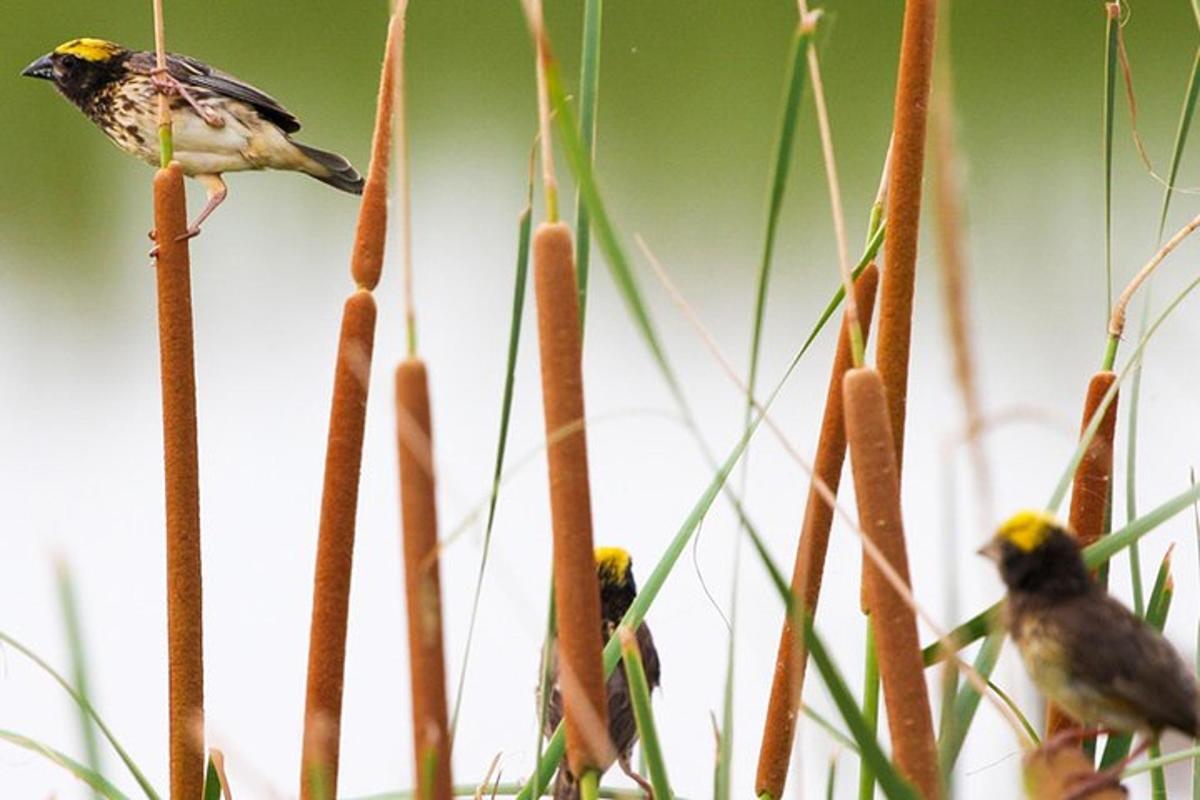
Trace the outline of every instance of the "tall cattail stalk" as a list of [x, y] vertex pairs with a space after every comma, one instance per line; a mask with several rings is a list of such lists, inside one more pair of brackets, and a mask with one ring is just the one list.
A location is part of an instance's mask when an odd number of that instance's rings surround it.
[[[596, 776], [616, 759], [608, 734], [607, 695], [602, 659], [599, 587], [595, 567], [586, 438], [582, 368], [582, 342], [578, 287], [570, 228], [558, 221], [557, 192], [550, 128], [549, 100], [546, 74], [549, 57], [541, 0], [522, 0], [535, 46], [542, 176], [547, 219], [536, 231], [533, 240], [535, 294], [537, 310], [553, 538], [553, 579], [558, 642], [559, 683], [563, 701], [567, 764], [578, 778], [585, 797], [596, 787]], [[576, 433], [556, 438], [558, 432], [571, 426], [580, 426]]]
[[[1074, 474], [1069, 515], [1070, 530], [1084, 547], [1096, 542], [1105, 532], [1110, 502], [1115, 428], [1118, 398], [1116, 394], [1104, 411], [1100, 424], [1084, 452]], [[1094, 374], [1089, 382], [1082, 416], [1081, 431], [1084, 435], [1106, 396], [1117, 380], [1116, 374], [1110, 371], [1101, 371]], [[1054, 704], [1047, 704], [1046, 730], [1051, 734], [1074, 727], [1077, 723]]]
[[[568, 763], [575, 776], [606, 769], [615, 758], [608, 735], [606, 687], [601, 657], [599, 589], [595, 567], [585, 427], [547, 445], [553, 539], [553, 567], [558, 639], [560, 686], [563, 698]], [[571, 234], [565, 223], [542, 223], [534, 237], [534, 266], [545, 423], [548, 440], [559, 430], [585, 419], [577, 288]]]
[[893, 138], [887, 198], [887, 234], [884, 246], [886, 267], [881, 286], [877, 352], [878, 370], [885, 386], [897, 469], [902, 469], [909, 358], [919, 222], [921, 203], [928, 102], [931, 76], [936, 8], [936, 0], [907, 0], [905, 10], [894, 111]]
[[[815, 615], [834, 511], [817, 490], [816, 481], [822, 481], [835, 495], [840, 482], [846, 449], [845, 422], [842, 395], [843, 375], [853, 367], [849, 320], [844, 317], [839, 335], [813, 467], [814, 481], [810, 487], [794, 563], [791, 591], [801, 604], [802, 613]], [[754, 795], [782, 798], [790, 761], [807, 662], [802, 633], [798, 637], [795, 624], [801, 619], [789, 614], [784, 619], [758, 762]], [[879, 273], [876, 265], [870, 264], [857, 278], [855, 290], [858, 311], [862, 315], [864, 340], [869, 331]]]
[[414, 760], [418, 797], [428, 800], [449, 800], [452, 796], [451, 749], [446, 698], [443, 635], [431, 421], [427, 372], [423, 360], [411, 357], [398, 365], [395, 375], [395, 389], [407, 613], [412, 705]]
[[183, 172], [176, 162], [157, 172], [154, 181], [154, 212], [157, 247], [157, 281], [165, 471], [169, 703], [169, 751], [171, 798], [200, 797], [204, 781], [202, 589], [199, 502], [199, 478], [189, 252], [186, 238], [187, 224]]
[[[181, 166], [173, 161], [172, 122], [167, 95], [160, 90], [158, 97], [160, 165], [153, 183], [156, 274], [159, 327], [164, 445], [168, 640], [169, 762], [171, 797], [198, 797], [203, 790], [205, 762], [204, 756], [202, 579], [199, 506], [199, 477], [192, 311], [186, 199]], [[166, 71], [165, 30], [162, 0], [152, 0], [157, 69]]]
[[395, 51], [401, 22], [398, 14], [392, 14], [380, 82], [371, 159], [360, 208], [351, 261], [351, 275], [358, 287], [345, 302], [339, 339], [326, 455], [314, 583], [307, 677], [300, 792], [302, 800], [336, 797], [346, 634], [361, 455], [377, 307], [371, 293], [381, 274], [387, 222], [387, 183], [391, 144]]
[[[932, 717], [914, 609], [885, 576], [873, 559], [866, 559], [864, 570], [865, 589], [871, 610], [870, 621], [876, 644], [895, 762], [900, 773], [913, 784], [922, 798], [938, 798], [942, 793]], [[900, 477], [884, 384], [878, 371], [861, 368], [847, 371], [843, 384], [846, 430], [862, 531], [899, 577], [907, 593], [911, 586], [900, 506]]]
[[447, 712], [437, 516], [431, 418], [427, 370], [424, 361], [416, 356], [416, 321], [413, 285], [407, 130], [405, 111], [405, 26], [406, 0], [399, 0], [395, 10], [400, 30], [395, 41], [394, 82], [395, 133], [398, 153], [395, 166], [398, 186], [405, 322], [408, 356], [395, 370], [395, 401], [402, 521], [413, 731], [414, 763], [418, 797], [428, 800], [449, 800], [453, 795], [451, 772], [452, 741]]

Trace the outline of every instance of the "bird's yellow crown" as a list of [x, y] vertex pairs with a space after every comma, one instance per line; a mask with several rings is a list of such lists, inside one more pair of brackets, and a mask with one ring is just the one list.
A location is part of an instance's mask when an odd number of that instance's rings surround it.
[[1044, 511], [1024, 510], [1015, 514], [998, 529], [997, 537], [1009, 542], [1023, 552], [1031, 552], [1043, 544], [1054, 529], [1062, 527], [1060, 522], [1050, 514]]
[[112, 42], [102, 39], [85, 37], [68, 41], [55, 48], [54, 53], [62, 55], [68, 54], [89, 62], [103, 62], [112, 58], [121, 51], [122, 47]]
[[622, 548], [614, 547], [600, 547], [595, 549], [595, 558], [599, 575], [602, 581], [620, 585], [627, 581], [631, 564], [631, 555]]

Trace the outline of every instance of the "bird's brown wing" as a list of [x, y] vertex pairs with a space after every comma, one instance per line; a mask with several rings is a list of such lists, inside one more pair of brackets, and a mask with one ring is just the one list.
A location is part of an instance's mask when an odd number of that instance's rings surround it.
[[1136, 712], [1154, 730], [1173, 728], [1190, 736], [1197, 735], [1197, 692], [1195, 679], [1170, 642], [1106, 593], [1097, 592], [1064, 606], [1058, 619], [1077, 678], [1107, 694]]
[[[277, 126], [285, 133], [293, 133], [300, 130], [301, 125], [296, 117], [271, 96], [231, 75], [225, 73], [189, 56], [177, 54], [167, 54], [167, 65], [169, 74], [186, 86], [207, 90], [224, 97], [245, 102], [256, 110], [261, 117]], [[155, 54], [151, 52], [139, 52], [132, 55], [127, 63], [130, 70], [148, 75], [155, 65]]]
[[647, 624], [643, 622], [639, 627], [636, 635], [640, 653], [647, 679], [648, 686], [652, 690], [660, 686], [660, 676], [661, 668], [658, 654], [653, 637]]

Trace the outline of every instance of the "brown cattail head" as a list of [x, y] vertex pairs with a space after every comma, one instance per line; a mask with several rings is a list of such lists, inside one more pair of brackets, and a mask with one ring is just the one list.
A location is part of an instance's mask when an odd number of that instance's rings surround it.
[[606, 769], [615, 758], [608, 735], [606, 687], [601, 660], [602, 634], [598, 583], [594, 556], [585, 428], [561, 437], [559, 430], [578, 425], [584, 418], [584, 409], [578, 300], [571, 234], [565, 223], [544, 223], [534, 236], [534, 267], [548, 460], [553, 534], [554, 580], [558, 633], [560, 683], [564, 704], [568, 763], [576, 777], [588, 769]]
[[887, 268], [882, 280], [877, 351], [878, 369], [886, 387], [897, 468], [902, 467], [903, 445], [916, 258], [921, 201], [928, 100], [932, 66], [936, 0], [907, 0], [905, 10], [894, 111], [893, 140], [887, 197], [885, 253]]
[[413, 733], [417, 797], [433, 800], [449, 800], [452, 796], [451, 753], [446, 699], [434, 473], [429, 395], [426, 367], [422, 360], [411, 357], [396, 368], [395, 385], [399, 466], [412, 702]]
[[394, 12], [390, 23], [380, 79], [371, 158], [362, 198], [351, 260], [351, 275], [360, 288], [372, 290], [377, 286], [381, 274], [386, 236], [387, 214], [387, 188], [391, 149], [396, 62], [404, 25], [404, 11], [402, 7]]
[[[880, 672], [888, 714], [889, 729], [897, 768], [924, 798], [940, 798], [941, 788], [933, 726], [915, 613], [872, 560], [865, 557], [864, 579], [872, 613], [870, 619], [877, 647]], [[900, 505], [900, 482], [884, 386], [878, 371], [861, 368], [847, 371], [843, 385], [847, 435], [861, 527], [905, 585], [911, 585]]]
[[[843, 375], [853, 366], [848, 326], [843, 318], [829, 384], [813, 469], [814, 480], [809, 492], [792, 577], [792, 594], [802, 605], [803, 613], [815, 614], [834, 511], [816, 489], [816, 481], [821, 480], [835, 495], [840, 482], [846, 446], [842, 388]], [[797, 638], [792, 615], [784, 619], [759, 757], [755, 789], [755, 796], [783, 797], [795, 732], [795, 721], [802, 693], [806, 662], [802, 636]], [[871, 320], [879, 271], [872, 262], [856, 280], [855, 293], [865, 342]]]
[[189, 253], [185, 233], [187, 226], [183, 174], [178, 162], [158, 171], [154, 180], [154, 217], [158, 249], [156, 274], [157, 284], [164, 439], [168, 634], [170, 784], [172, 797], [199, 797], [203, 787], [205, 765], [203, 723], [202, 595], [196, 409]]
[[[1118, 398], [1115, 394], [1105, 411], [1098, 429], [1086, 449], [1075, 473], [1072, 492], [1069, 519], [1070, 527], [1085, 548], [1102, 536], [1110, 492], [1113, 463], [1113, 449]], [[1110, 370], [1095, 373], [1089, 382], [1081, 424], [1081, 433], [1085, 430], [1101, 404], [1106, 394], [1116, 381], [1117, 376]]]
[[[1085, 450], [1074, 476], [1069, 517], [1070, 529], [1084, 548], [1097, 541], [1104, 531], [1110, 493], [1113, 463], [1113, 450], [1118, 397], [1114, 395], [1103, 415], [1099, 426]], [[1085, 432], [1108, 392], [1118, 378], [1112, 371], [1101, 371], [1094, 374], [1088, 384], [1081, 424], [1081, 433]], [[1053, 704], [1048, 704], [1046, 722], [1047, 730], [1051, 735], [1077, 726], [1077, 722]]]
[[301, 789], [302, 799], [336, 796], [340, 720], [350, 582], [363, 435], [377, 307], [370, 292], [359, 289], [345, 303], [337, 357], [324, 476], [310, 634]]

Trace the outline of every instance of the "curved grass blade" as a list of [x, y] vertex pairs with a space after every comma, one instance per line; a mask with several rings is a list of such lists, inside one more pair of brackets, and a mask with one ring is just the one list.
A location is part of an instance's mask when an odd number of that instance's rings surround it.
[[[791, 164], [799, 106], [807, 74], [806, 54], [812, 39], [812, 29], [797, 25], [792, 37], [783, 106], [769, 190], [764, 241], [757, 279], [743, 427], [748, 425], [752, 416], [759, 369], [766, 302], [779, 218]], [[731, 796], [733, 735], [733, 718], [735, 653], [741, 537], [734, 544], [730, 630], [727, 650], [721, 734], [719, 741], [714, 794], [716, 800], [727, 800]], [[744, 495], [748, 471], [748, 460], [742, 464], [741, 488]]]
[[0, 739], [16, 746], [43, 756], [71, 773], [78, 779], [86, 784], [103, 797], [109, 800], [128, 800], [127, 796], [121, 792], [101, 775], [57, 750], [41, 742], [10, 731], [0, 730]]
[[[866, 621], [866, 633], [864, 667], [863, 700], [862, 708], [868, 731], [873, 737], [877, 736], [881, 686], [879, 669], [873, 631], [868, 614]], [[860, 760], [859, 786], [858, 793], [860, 800], [873, 800], [875, 793], [875, 774], [866, 761]]]
[[1198, 48], [1193, 63], [1192, 70], [1186, 91], [1177, 128], [1173, 153], [1166, 186], [1164, 192], [1157, 239], [1161, 241], [1165, 229], [1170, 204], [1195, 108], [1198, 93], [1200, 93], [1200, 48]]
[[[79, 615], [74, 580], [66, 560], [58, 559], [55, 564], [56, 582], [63, 624], [69, 650], [73, 683], [80, 695], [85, 698], [90, 696], [89, 687], [87, 657]], [[87, 713], [79, 707], [79, 723], [86, 764], [91, 771], [98, 774], [102, 772], [101, 760], [95, 727]]]
[[649, 311], [627, 257], [608, 215], [597, 187], [589, 156], [584, 146], [574, 114], [568, 102], [557, 62], [547, 57], [544, 61], [546, 86], [555, 114], [555, 121], [570, 166], [578, 185], [583, 202], [587, 207], [598, 241], [617, 287], [636, 325], [674, 396], [686, 407], [681, 386], [668, 360], [650, 316]]
[[518, 243], [506, 368], [498, 439], [480, 563], [477, 576], [462, 663], [459, 675], [450, 727], [451, 742], [456, 731], [470, 657], [482, 588], [488, 560], [496, 510], [503, 471], [515, 384], [515, 369], [519, 346], [527, 281], [530, 246], [534, 176], [532, 167], [533, 159], [531, 152], [531, 165], [526, 205], [518, 217]]
[[826, 800], [835, 800], [836, 792], [837, 756], [836, 752], [830, 761], [829, 771], [827, 775], [826, 790], [825, 794]]
[[[580, 94], [580, 140], [589, 165], [594, 161], [594, 148], [597, 126], [597, 115], [603, 0], [585, 0], [581, 55]], [[591, 237], [588, 208], [578, 190], [576, 194], [575, 241], [575, 252], [581, 332], [584, 328], [589, 273]]]
[[534, 797], [541, 797], [545, 786], [544, 782], [540, 781], [540, 771], [536, 765], [541, 763], [543, 752], [544, 733], [548, 711], [552, 677], [552, 660], [555, 645], [556, 629], [555, 595], [553, 585], [553, 575], [551, 575], [547, 618], [539, 667], [538, 705], [539, 705], [535, 769], [532, 776], [532, 792]]
[[[1127, 521], [1133, 521], [1137, 516], [1136, 468], [1138, 417], [1144, 360], [1139, 360], [1134, 370], [1129, 395], [1126, 471], [1126, 509]], [[1129, 548], [1129, 559], [1134, 610], [1135, 614], [1140, 617], [1145, 617], [1145, 603], [1141, 572], [1140, 549], [1136, 543]], [[1147, 286], [1140, 326], [1139, 338], [1144, 337], [1149, 318], [1150, 304], [1150, 286]]]
[[[960, 690], [955, 698], [952, 713], [948, 718], [949, 722], [938, 742], [940, 763], [945, 776], [952, 773], [981, 700], [981, 695], [973, 685], [966, 683]], [[974, 663], [974, 669], [985, 680], [989, 680], [998, 662], [1005, 637], [1005, 630], [997, 629], [987, 635]]]
[[1008, 694], [993, 682], [989, 680], [988, 685], [991, 691], [998, 696], [1005, 705], [1010, 709], [1025, 731], [1035, 749], [1042, 745], [1040, 734], [1030, 722], [1027, 717]]
[[618, 631], [623, 662], [642, 750], [656, 798], [673, 798], [651, 706], [650, 690], [635, 635], [632, 629], [622, 626]]
[[221, 800], [221, 796], [223, 788], [221, 779], [211, 754], [210, 754], [206, 770], [203, 794], [203, 800]]
[[4, 632], [0, 632], [0, 642], [9, 646], [27, 658], [45, 672], [69, 694], [82, 711], [88, 715], [128, 769], [149, 800], [161, 800], [149, 781], [120, 744], [85, 696], [81, 694], [44, 660], [33, 651], [20, 642]]

